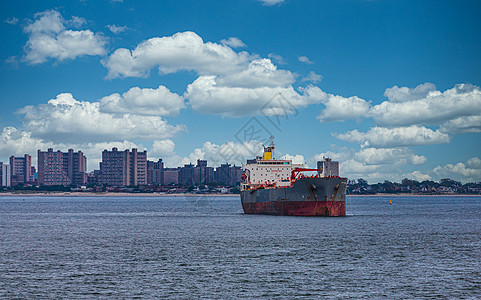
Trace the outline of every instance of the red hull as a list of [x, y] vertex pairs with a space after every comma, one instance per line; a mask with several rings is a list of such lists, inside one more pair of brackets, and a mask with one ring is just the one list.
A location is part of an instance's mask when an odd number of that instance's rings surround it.
[[246, 214], [264, 214], [288, 216], [345, 216], [345, 201], [272, 201], [268, 202], [243, 203], [243, 209]]

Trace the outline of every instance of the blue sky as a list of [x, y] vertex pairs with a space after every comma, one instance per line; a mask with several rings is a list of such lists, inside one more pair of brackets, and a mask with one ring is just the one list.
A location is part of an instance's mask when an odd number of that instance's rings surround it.
[[406, 177], [419, 180], [437, 180], [448, 177], [464, 182], [481, 181], [481, 25], [479, 1], [365, 1], [361, 0], [297, 1], [292, 0], [186, 1], [2, 1], [0, 5], [1, 64], [0, 104], [0, 161], [8, 161], [9, 156], [30, 153], [35, 161], [37, 149], [81, 150], [88, 156], [88, 170], [97, 169], [102, 150], [114, 147], [148, 149], [150, 159], [162, 158], [170, 168], [202, 158], [214, 166], [226, 162], [239, 164], [259, 151], [260, 144], [271, 134], [275, 136], [278, 157], [284, 156], [314, 166], [316, 160], [328, 156], [341, 161], [341, 174], [352, 179], [363, 178], [371, 182], [388, 180], [398, 181]]

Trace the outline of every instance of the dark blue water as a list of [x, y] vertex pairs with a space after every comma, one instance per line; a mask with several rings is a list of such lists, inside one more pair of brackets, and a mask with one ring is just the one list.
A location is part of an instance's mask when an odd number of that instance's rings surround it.
[[388, 198], [378, 197], [347, 198], [347, 217], [327, 218], [285, 217], [244, 215], [238, 198], [110, 197], [0, 197], [0, 298], [7, 298], [185, 298], [320, 298], [481, 298], [481, 197], [395, 197], [391, 206]]

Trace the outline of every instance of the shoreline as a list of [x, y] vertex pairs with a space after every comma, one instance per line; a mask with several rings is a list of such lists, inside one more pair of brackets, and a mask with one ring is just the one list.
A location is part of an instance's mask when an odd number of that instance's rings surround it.
[[[10, 192], [1, 192], [0, 197], [5, 196], [13, 196], [30, 197], [34, 196], [43, 197], [240, 197], [240, 194], [212, 194], [170, 193], [137, 193], [115, 192], [16, 192], [18, 193]], [[346, 195], [346, 197], [364, 198], [375, 197], [481, 197], [479, 194], [408, 194], [410, 193], [393, 194], [377, 193], [379, 194], [365, 195]]]
[[2, 192], [0, 194], [0, 198], [3, 196], [15, 196], [30, 197], [34, 196], [45, 197], [49, 196], [50, 197], [239, 197], [239, 194], [192, 194], [188, 193], [184, 194], [178, 193], [174, 194], [160, 193], [141, 193], [109, 192], [48, 192], [22, 193]]
[[434, 197], [466, 197], [481, 196], [480, 194], [413, 194], [405, 193], [395, 194], [377, 193], [379, 194], [365, 195], [345, 195], [348, 197], [361, 197], [359, 198], [366, 197]]

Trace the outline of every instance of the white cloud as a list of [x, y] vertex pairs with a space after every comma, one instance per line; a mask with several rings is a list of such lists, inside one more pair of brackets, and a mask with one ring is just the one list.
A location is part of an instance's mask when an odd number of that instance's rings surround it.
[[325, 158], [330, 158], [335, 161], [339, 161], [341, 162], [346, 161], [350, 159], [354, 156], [355, 152], [353, 149], [347, 148], [342, 148], [337, 151], [328, 151], [318, 154], [314, 155], [312, 162], [316, 164], [317, 164], [317, 161], [321, 161]]
[[413, 179], [420, 182], [430, 180], [432, 180], [432, 178], [431, 176], [420, 171], [414, 171], [409, 174], [404, 175], [403, 177], [410, 179]]
[[276, 66], [268, 59], [255, 59], [248, 64], [244, 70], [230, 74], [224, 75], [220, 75], [216, 77], [216, 85], [226, 87], [244, 87], [248, 88], [267, 87], [287, 87], [295, 81], [294, 74], [286, 70], [278, 70]]
[[427, 173], [437, 180], [445, 178], [449, 178], [463, 182], [481, 182], [481, 160], [477, 157], [473, 157], [465, 163], [447, 164], [443, 166], [438, 166], [431, 171]]
[[[265, 105], [263, 113], [274, 115], [285, 114], [286, 110], [277, 103], [267, 103], [279, 93], [287, 99], [288, 113], [292, 113], [296, 108], [319, 102], [325, 94], [318, 88], [312, 86], [300, 87], [296, 92], [292, 85], [296, 80], [296, 74], [286, 70], [281, 70], [269, 59], [263, 58], [244, 52], [237, 53], [225, 45], [240, 45], [236, 39], [232, 38], [223, 41], [224, 45], [204, 41], [195, 32], [180, 32], [170, 36], [150, 39], [139, 44], [134, 50], [118, 49], [109, 57], [102, 61], [109, 71], [108, 78], [148, 76], [151, 67], [158, 66], [160, 74], [164, 74], [181, 71], [195, 71], [199, 76], [193, 83], [189, 84], [184, 95], [193, 109], [201, 113], [219, 114], [233, 117], [258, 114], [260, 108]], [[319, 75], [313, 73], [309, 80], [319, 81]]]
[[299, 56], [298, 59], [301, 62], [308, 64], [313, 64], [312, 60], [311, 62], [310, 59], [308, 57], [304, 56]]
[[121, 33], [127, 30], [127, 26], [118, 26], [113, 24], [105, 26], [112, 32], [112, 33], [117, 34]]
[[71, 24], [74, 26], [81, 24], [83, 19], [77, 17], [70, 21], [64, 20], [58, 11], [52, 10], [47, 11], [35, 14], [35, 21], [31, 23], [24, 28], [25, 32], [29, 35], [29, 39], [24, 47], [26, 54], [24, 58], [29, 64], [37, 64], [45, 62], [50, 58], [56, 59], [60, 61], [67, 59], [73, 59], [80, 56], [89, 55], [104, 55], [106, 52], [105, 48], [106, 40], [102, 35], [94, 33], [89, 30], [67, 30], [65, 26]]
[[264, 4], [262, 5], [269, 6], [273, 6], [277, 4], [283, 3], [286, 0], [258, 0]]
[[268, 58], [272, 61], [276, 62], [278, 64], [286, 64], [286, 63], [283, 57], [280, 55], [273, 53], [269, 53], [268, 56]]
[[161, 157], [174, 155], [175, 144], [172, 140], [168, 139], [164, 139], [166, 140], [156, 140], [153, 142], [152, 151], [151, 150], [152, 155]]
[[481, 115], [476, 116], [470, 116], [460, 117], [443, 123], [440, 128], [441, 131], [444, 132], [456, 134], [471, 133], [476, 133], [481, 132]]
[[353, 149], [348, 148], [344, 148], [334, 152], [330, 151], [313, 156], [314, 163], [321, 160], [326, 156], [340, 163], [340, 176], [352, 179], [362, 178], [367, 180], [371, 183], [382, 182], [385, 180], [399, 181], [406, 177], [402, 172], [405, 167], [423, 164], [427, 161], [426, 157], [417, 155], [410, 149], [403, 147], [394, 149], [390, 148], [385, 149], [365, 148], [357, 152]]
[[227, 46], [210, 42], [205, 42], [196, 33], [187, 31], [177, 33], [172, 36], [160, 37], [152, 38], [141, 43], [133, 50], [122, 48], [118, 49], [102, 62], [109, 72], [107, 78], [126, 77], [140, 77], [147, 76], [153, 66], [158, 66], [160, 74], [166, 74], [183, 70], [188, 71], [194, 71], [200, 74], [215, 74], [230, 73], [241, 70], [243, 65], [249, 62], [250, 56], [245, 52], [237, 53]]
[[38, 149], [42, 149], [56, 146], [56, 144], [49, 142], [45, 142], [39, 139], [32, 137], [31, 133], [10, 126], [3, 129], [0, 135], [0, 157], [8, 158], [12, 155], [18, 156], [22, 156], [25, 154], [34, 154]]
[[328, 94], [326, 96], [322, 102], [325, 106], [325, 108], [317, 118], [322, 122], [329, 122], [344, 121], [350, 119], [359, 119], [365, 117], [368, 113], [370, 105], [371, 103], [356, 96], [346, 98], [339, 96]]
[[[386, 101], [376, 106], [372, 107], [370, 114], [376, 123], [383, 126], [403, 126], [417, 124], [428, 124], [439, 125], [446, 122], [460, 118], [481, 116], [481, 89], [476, 86], [468, 84], [458, 84], [453, 88], [442, 93], [438, 91], [433, 91], [433, 85], [429, 84], [425, 84], [414, 89], [399, 88], [395, 87], [387, 92], [390, 98], [398, 102]], [[459, 124], [464, 127], [463, 123], [454, 121], [445, 127], [453, 131], [457, 130], [451, 126]], [[423, 98], [418, 98], [424, 95], [427, 95]], [[479, 129], [475, 129], [477, 133]], [[404, 89], [402, 93], [399, 92]]]
[[[194, 110], [202, 113], [219, 114], [226, 116], [241, 116], [257, 114], [261, 113], [260, 109], [262, 108], [262, 113], [268, 115], [285, 115], [293, 113], [296, 108], [319, 102], [323, 94], [319, 88], [311, 86], [300, 90], [300, 93], [294, 90], [292, 86], [284, 87], [270, 87], [266, 86], [254, 88], [222, 86], [218, 84], [215, 76], [201, 76], [187, 87], [187, 91], [185, 97], [189, 99], [190, 104]], [[281, 98], [276, 96], [281, 94]]]
[[395, 164], [400, 163], [405, 164], [420, 165], [425, 163], [427, 159], [425, 156], [419, 156], [413, 153], [411, 149], [405, 148], [365, 148], [356, 153], [354, 159], [366, 165], [378, 165]]
[[14, 17], [10, 18], [8, 18], [3, 21], [8, 24], [13, 25], [17, 24], [18, 20], [18, 18]]
[[390, 102], [397, 103], [405, 102], [423, 99], [427, 97], [430, 92], [436, 92], [436, 86], [431, 83], [425, 83], [421, 84], [414, 88], [402, 87], [395, 86], [391, 88], [385, 90], [384, 96], [388, 98]]
[[155, 115], [160, 116], [174, 116], [178, 114], [180, 110], [184, 108], [185, 104], [183, 98], [175, 93], [172, 93], [169, 89], [161, 85], [156, 89], [134, 87], [121, 95], [117, 93], [115, 93], [100, 99], [100, 112], [104, 113], [121, 114]]
[[240, 48], [247, 47], [245, 43], [241, 42], [243, 41], [236, 37], [231, 37], [227, 39], [223, 39], [219, 42], [221, 42], [221, 44], [228, 46], [232, 48]]
[[477, 157], [472, 157], [474, 158], [469, 159], [466, 164], [467, 167], [473, 169], [477, 169], [481, 170], [481, 159]]
[[68, 23], [67, 24], [71, 25], [76, 28], [80, 28], [81, 26], [86, 24], [87, 22], [84, 18], [76, 16], [72, 16], [72, 19], [64, 22]]
[[310, 71], [308, 75], [301, 80], [304, 81], [308, 81], [312, 82], [317, 83], [321, 81], [323, 77], [320, 75], [319, 75], [312, 71]]
[[336, 133], [332, 135], [339, 139], [351, 142], [356, 142], [361, 143], [363, 147], [387, 148], [408, 146], [427, 145], [449, 143], [450, 141], [448, 134], [440, 132], [439, 130], [434, 131], [428, 128], [415, 125], [407, 127], [388, 128], [380, 127], [374, 127], [365, 132], [359, 132], [358, 130], [354, 130], [341, 134]]
[[292, 163], [295, 164], [300, 164], [304, 165], [306, 163], [305, 159], [303, 155], [294, 155], [294, 156], [289, 154], [285, 154], [279, 159], [284, 160], [292, 160]]
[[169, 167], [173, 166], [174, 167], [181, 166], [190, 163], [196, 164], [197, 159], [207, 159], [209, 166], [217, 167], [224, 163], [228, 163], [239, 166], [243, 163], [245, 163], [247, 159], [252, 159], [261, 154], [263, 150], [262, 143], [258, 141], [252, 140], [242, 143], [238, 143], [229, 141], [221, 145], [218, 145], [210, 142], [206, 142], [199, 148], [194, 149], [188, 156], [182, 157], [175, 155], [167, 158], [166, 160]]
[[186, 128], [182, 125], [172, 126], [158, 116], [142, 116], [131, 114], [118, 115], [102, 113], [100, 110], [100, 102], [77, 101], [69, 92], [57, 95], [56, 99], [49, 100], [47, 104], [41, 104], [37, 106], [27, 106], [19, 110], [19, 114], [24, 114], [23, 124], [25, 129], [31, 132], [32, 136], [52, 141], [64, 141], [72, 143], [80, 143], [90, 141], [119, 140], [128, 139], [148, 139], [169, 138]]
[[18, 156], [22, 156], [25, 154], [30, 154], [32, 158], [32, 165], [36, 167], [37, 161], [36, 151], [39, 150], [45, 151], [49, 148], [56, 150], [66, 151], [69, 149], [74, 149], [74, 151], [82, 151], [87, 158], [88, 161], [87, 166], [89, 171], [100, 168], [98, 163], [101, 161], [101, 153], [105, 148], [109, 150], [114, 147], [121, 149], [126, 149], [137, 148], [142, 151], [146, 148], [142, 146], [126, 140], [122, 141], [104, 142], [94, 143], [90, 142], [68, 143], [57, 143], [33, 137], [31, 132], [26, 131], [12, 127], [5, 127], [0, 134], [0, 161], [8, 161], [8, 158], [13, 155]]

